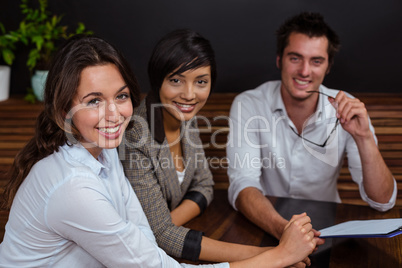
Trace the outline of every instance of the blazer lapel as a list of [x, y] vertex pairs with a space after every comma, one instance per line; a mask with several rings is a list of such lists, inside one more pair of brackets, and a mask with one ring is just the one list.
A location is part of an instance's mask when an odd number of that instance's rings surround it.
[[186, 123], [182, 125], [182, 130], [181, 130], [183, 134], [182, 141], [183, 159], [185, 167], [185, 175], [184, 180], [181, 186], [181, 188], [183, 192], [187, 192], [187, 190], [191, 184], [192, 178], [187, 178], [188, 176], [192, 177], [193, 176], [196, 163], [196, 159], [194, 144], [193, 134], [194, 129], [189, 130], [191, 127], [191, 121]]
[[170, 150], [166, 138], [161, 146], [160, 151], [158, 155], [158, 160], [160, 168], [163, 173], [161, 178], [158, 179], [163, 180], [166, 185], [166, 189], [170, 189], [167, 197], [170, 202], [169, 206], [172, 210], [179, 205], [181, 201], [182, 195], [181, 187], [179, 183], [177, 174], [176, 169], [174, 165]]

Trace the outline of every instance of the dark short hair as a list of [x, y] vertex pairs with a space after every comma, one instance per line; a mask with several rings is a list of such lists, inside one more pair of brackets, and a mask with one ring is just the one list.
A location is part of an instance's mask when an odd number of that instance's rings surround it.
[[150, 58], [148, 65], [148, 74], [151, 86], [151, 90], [155, 93], [159, 91], [166, 76], [172, 74], [180, 74], [188, 70], [203, 67], [210, 66], [211, 70], [211, 88], [214, 84], [216, 79], [216, 65], [214, 52], [209, 41], [196, 32], [188, 29], [180, 29], [171, 32], [164, 36], [156, 45]]
[[284, 50], [289, 43], [289, 37], [291, 33], [299, 33], [304, 34], [310, 37], [320, 37], [325, 36], [328, 40], [328, 49], [327, 49], [329, 61], [329, 67], [332, 66], [336, 52], [340, 49], [340, 41], [338, 36], [334, 30], [325, 22], [323, 17], [320, 13], [303, 12], [286, 20], [284, 24], [280, 26], [276, 33], [277, 39], [277, 56], [282, 58]]

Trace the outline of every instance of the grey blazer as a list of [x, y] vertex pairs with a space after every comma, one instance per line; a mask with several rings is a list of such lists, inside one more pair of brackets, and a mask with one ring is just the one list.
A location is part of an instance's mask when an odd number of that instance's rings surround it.
[[153, 113], [151, 108], [152, 102], [151, 97], [147, 97], [134, 111], [133, 118], [134, 126], [126, 132], [124, 151], [119, 151], [126, 175], [141, 203], [157, 241], [158, 245], [170, 255], [194, 261], [198, 260], [201, 249], [202, 232], [197, 231], [182, 227], [178, 227], [173, 224], [169, 212], [174, 209], [185, 199], [190, 199], [196, 202], [202, 212], [213, 199], [213, 179], [202, 147], [196, 120], [183, 123], [181, 130], [181, 140], [184, 156], [185, 172], [184, 181], [180, 184], [167, 141], [164, 134], [161, 108], [155, 108]]

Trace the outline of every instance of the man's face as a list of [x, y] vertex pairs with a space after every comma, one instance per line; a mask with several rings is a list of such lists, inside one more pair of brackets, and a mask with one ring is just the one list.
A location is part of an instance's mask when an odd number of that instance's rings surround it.
[[281, 90], [283, 98], [289, 98], [295, 100], [302, 100], [306, 99], [315, 93], [307, 93], [306, 91], [318, 90], [319, 86], [323, 81], [325, 76], [329, 71], [328, 52], [328, 39], [324, 36], [311, 38], [304, 34], [298, 33], [291, 33], [289, 37], [289, 42], [283, 52], [282, 58], [277, 57], [277, 65], [281, 70], [281, 79], [282, 81]]

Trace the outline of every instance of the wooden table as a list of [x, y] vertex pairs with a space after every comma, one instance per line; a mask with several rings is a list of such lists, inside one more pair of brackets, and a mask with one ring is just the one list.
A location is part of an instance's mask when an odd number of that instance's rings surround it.
[[[324, 245], [310, 257], [312, 261], [312, 267], [351, 267], [355, 268], [362, 267], [376, 267], [387, 268], [402, 267], [402, 235], [391, 238], [345, 238], [327, 239]], [[247, 220], [243, 215], [232, 209], [227, 200], [227, 190], [215, 190], [215, 199], [203, 214], [190, 222], [185, 226], [204, 232], [206, 236], [223, 241], [262, 246], [276, 246], [278, 241]], [[269, 197], [280, 214], [288, 219], [294, 214], [305, 212], [311, 217], [314, 228], [318, 230], [344, 221], [355, 220], [393, 218], [401, 218], [401, 208], [395, 208], [385, 213], [376, 211], [366, 206], [363, 206], [306, 200], [299, 200], [287, 198], [279, 198]]]

